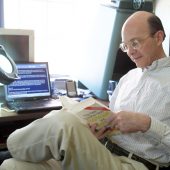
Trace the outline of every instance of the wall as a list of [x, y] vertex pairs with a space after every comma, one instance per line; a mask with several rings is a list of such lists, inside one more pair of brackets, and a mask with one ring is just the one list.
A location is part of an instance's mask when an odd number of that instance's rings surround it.
[[169, 19], [170, 13], [170, 0], [155, 0], [155, 14], [160, 17], [160, 18], [162, 21], [164, 28], [165, 28], [166, 38], [163, 45], [165, 50], [166, 54], [169, 55], [169, 49], [170, 33], [170, 23]]

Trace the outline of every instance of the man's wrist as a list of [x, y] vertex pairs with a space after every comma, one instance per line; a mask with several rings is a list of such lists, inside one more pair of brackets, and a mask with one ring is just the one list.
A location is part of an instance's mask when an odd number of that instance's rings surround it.
[[149, 130], [149, 129], [151, 125], [151, 117], [147, 116], [145, 116], [144, 125], [143, 127], [142, 125], [142, 131], [143, 133]]

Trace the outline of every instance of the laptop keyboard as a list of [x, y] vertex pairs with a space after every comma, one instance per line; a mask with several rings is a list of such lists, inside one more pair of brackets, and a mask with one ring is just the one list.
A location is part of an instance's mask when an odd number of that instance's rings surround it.
[[59, 100], [60, 99], [50, 99], [46, 100], [40, 100], [24, 101], [20, 101], [12, 102], [8, 103], [8, 107], [11, 109], [14, 109], [16, 112], [36, 110], [46, 110], [46, 109], [48, 110], [57, 109], [57, 110], [62, 108], [61, 103]]

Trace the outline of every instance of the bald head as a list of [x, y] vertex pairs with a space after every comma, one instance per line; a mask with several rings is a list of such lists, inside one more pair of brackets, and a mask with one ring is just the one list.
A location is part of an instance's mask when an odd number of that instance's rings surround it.
[[126, 52], [127, 52], [128, 56], [134, 61], [137, 66], [138, 67], [143, 68], [148, 66], [152, 64], [152, 62], [156, 60], [165, 56], [164, 49], [163, 51], [162, 43], [165, 37], [164, 29], [162, 25], [161, 21], [157, 16], [152, 13], [144, 11], [139, 11], [134, 13], [127, 19], [123, 25], [121, 34], [122, 38], [121, 48]]
[[125, 22], [123, 26], [124, 27], [126, 27], [126, 25], [135, 23], [140, 24], [140, 25], [148, 20], [148, 18], [152, 17], [153, 16], [154, 16], [152, 13], [144, 11], [139, 11], [134, 13], [125, 21]]
[[145, 11], [139, 11], [137, 12], [136, 12], [129, 17], [125, 22], [123, 25], [122, 30], [122, 38], [124, 38], [124, 33], [131, 32], [138, 34], [139, 34], [139, 30], [142, 33], [149, 32], [150, 28], [148, 22], [148, 17], [149, 19], [152, 15], [153, 17], [153, 14]]
[[163, 31], [164, 35], [164, 39], [165, 38], [165, 34], [164, 29], [163, 27], [160, 19], [152, 13], [144, 11], [139, 11], [134, 13], [124, 22], [122, 29], [122, 39], [124, 39], [124, 34], [135, 33], [140, 35], [140, 33], [144, 33], [149, 32], [152, 34], [160, 30]]

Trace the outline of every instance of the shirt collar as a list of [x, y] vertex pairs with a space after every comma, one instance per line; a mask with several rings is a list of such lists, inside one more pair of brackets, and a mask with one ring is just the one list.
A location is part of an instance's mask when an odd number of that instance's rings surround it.
[[170, 66], [170, 57], [165, 56], [165, 57], [162, 58], [154, 61], [150, 66], [146, 66], [148, 67], [142, 69], [142, 71], [150, 71], [163, 67]]

